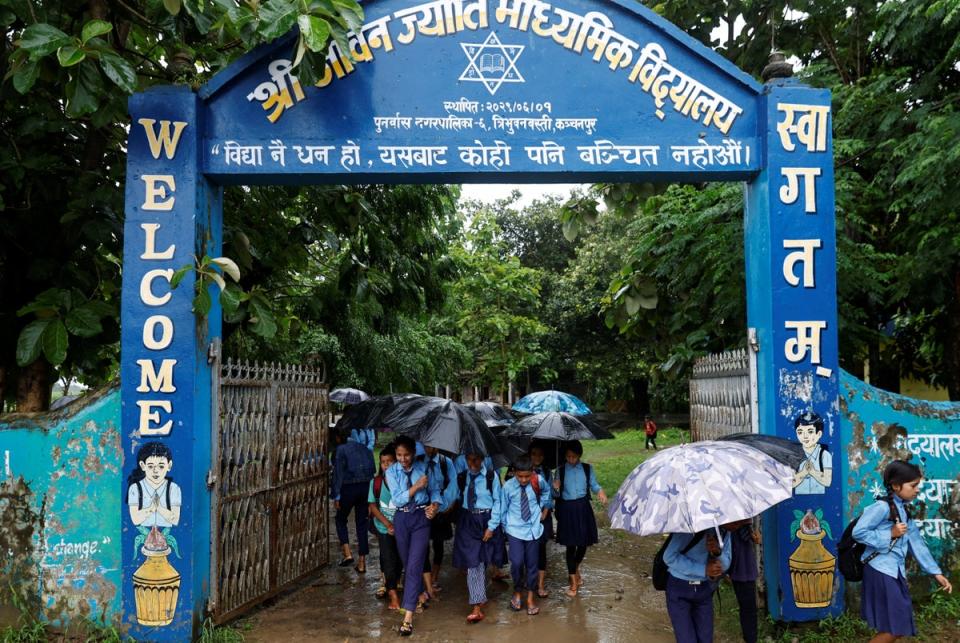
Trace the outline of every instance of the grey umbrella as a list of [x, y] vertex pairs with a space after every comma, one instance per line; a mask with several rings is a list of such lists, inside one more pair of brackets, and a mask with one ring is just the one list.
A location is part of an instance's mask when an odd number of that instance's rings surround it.
[[408, 435], [426, 446], [433, 447], [450, 454], [463, 454], [474, 453], [493, 456], [495, 463], [505, 464], [497, 439], [481, 418], [472, 410], [451, 400], [434, 397], [418, 397], [398, 403], [393, 411], [382, 419], [385, 426], [399, 434]]
[[568, 441], [579, 440], [612, 439], [613, 435], [588, 416], [576, 416], [563, 412], [545, 412], [528, 416], [518, 420], [505, 429], [502, 435], [509, 437], [548, 440]]
[[463, 405], [473, 410], [483, 419], [488, 426], [493, 427], [509, 425], [516, 421], [516, 416], [506, 407], [498, 403], [497, 402], [470, 402]]
[[330, 400], [339, 403], [353, 405], [367, 400], [370, 396], [362, 390], [351, 388], [339, 388], [333, 390], [329, 396]]
[[796, 471], [806, 459], [806, 455], [800, 443], [776, 436], [750, 433], [737, 433], [724, 436], [718, 440], [736, 442], [758, 450], [791, 467]]

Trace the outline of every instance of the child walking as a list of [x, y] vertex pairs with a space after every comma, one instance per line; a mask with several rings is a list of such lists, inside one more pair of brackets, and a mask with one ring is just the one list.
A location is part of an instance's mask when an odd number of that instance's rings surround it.
[[[537, 594], [539, 598], [548, 598], [549, 594], [545, 587], [545, 583], [547, 559], [547, 543], [554, 538], [553, 511], [554, 504], [552, 494], [548, 494], [546, 500], [542, 506], [544, 516], [541, 521], [543, 532], [538, 540], [538, 577]], [[533, 468], [533, 472], [541, 476], [545, 482], [544, 488], [549, 488], [552, 481], [550, 469], [544, 466], [545, 453], [543, 443], [533, 442], [529, 449], [529, 455]]]
[[492, 525], [492, 515], [500, 513], [501, 501], [501, 484], [496, 472], [484, 466], [482, 454], [469, 454], [466, 459], [468, 469], [456, 477], [459, 491], [459, 510], [453, 548], [453, 566], [466, 570], [469, 600], [472, 610], [466, 619], [469, 624], [479, 623], [485, 616], [482, 610], [487, 601], [485, 572], [487, 565], [501, 566], [504, 562], [502, 530]]
[[745, 643], [756, 643], [758, 636], [758, 615], [756, 582], [758, 575], [755, 545], [760, 543], [759, 533], [755, 531], [751, 522], [741, 525], [730, 535], [731, 559], [728, 575], [731, 581], [739, 608], [739, 619], [741, 630]]
[[645, 450], [649, 450], [652, 444], [653, 449], [657, 450], [656, 442], [655, 442], [658, 430], [656, 425], [649, 414], [645, 418], [644, 429], [646, 438], [645, 445]]
[[565, 446], [565, 462], [559, 467], [557, 475], [553, 482], [554, 496], [556, 500], [557, 528], [557, 542], [566, 547], [566, 560], [570, 584], [565, 594], [575, 598], [582, 584], [582, 577], [579, 569], [588, 547], [598, 542], [598, 533], [596, 521], [591, 503], [591, 493], [596, 493], [598, 498], [603, 505], [607, 505], [607, 496], [596, 480], [595, 473], [590, 465], [580, 461], [583, 451], [582, 444], [578, 441], [572, 441]]
[[366, 557], [369, 552], [368, 533], [368, 499], [369, 484], [375, 473], [372, 454], [369, 449], [352, 439], [348, 439], [336, 450], [333, 480], [331, 494], [335, 502], [335, 525], [342, 551], [341, 568], [353, 565], [354, 561], [350, 547], [347, 523], [350, 512], [354, 512], [356, 533], [358, 542], [358, 559], [354, 569], [361, 574], [366, 572]]
[[499, 512], [493, 515], [487, 534], [492, 537], [492, 530], [502, 524], [507, 537], [514, 591], [510, 606], [515, 611], [522, 609], [522, 591], [526, 591], [527, 614], [532, 616], [539, 613], [534, 590], [537, 584], [539, 539], [543, 532], [542, 520], [545, 516], [544, 503], [548, 501], [549, 489], [544, 479], [533, 471], [533, 466], [529, 457], [521, 456], [514, 464], [514, 477], [504, 484]]
[[[713, 616], [712, 598], [720, 578], [729, 567], [731, 558], [730, 536], [722, 533], [723, 542], [717, 539], [716, 532], [712, 529], [698, 534], [686, 534], [674, 533], [664, 552], [663, 559], [669, 571], [666, 589], [667, 608], [677, 643], [713, 643]], [[724, 525], [725, 532], [740, 525]]]
[[441, 500], [440, 481], [429, 476], [424, 462], [415, 460], [416, 446], [413, 440], [406, 436], [399, 436], [395, 442], [397, 462], [387, 470], [387, 483], [393, 495], [393, 501], [397, 508], [394, 521], [394, 531], [401, 560], [405, 570], [405, 579], [402, 603], [404, 618], [399, 630], [401, 635], [410, 636], [413, 632], [413, 616], [418, 607], [424, 607], [428, 598], [423, 591], [423, 574], [430, 534], [430, 520], [435, 516]]
[[889, 643], [903, 636], [914, 636], [916, 631], [911, 600], [906, 579], [905, 561], [908, 548], [912, 551], [922, 569], [933, 576], [937, 583], [948, 593], [952, 593], [952, 586], [930, 553], [915, 521], [910, 516], [905, 506], [917, 497], [923, 476], [919, 467], [904, 461], [893, 461], [883, 470], [883, 480], [888, 496], [879, 498], [863, 512], [852, 532], [853, 538], [866, 546], [863, 558], [864, 566], [861, 605], [861, 617], [879, 633], [871, 639], [871, 643]]
[[388, 597], [390, 610], [397, 610], [400, 606], [397, 588], [402, 570], [402, 566], [395, 536], [393, 522], [397, 510], [384, 474], [396, 461], [394, 444], [389, 444], [379, 452], [380, 468], [377, 476], [371, 481], [368, 494], [369, 510], [374, 519], [373, 521], [379, 545], [379, 561], [384, 583], [383, 587], [377, 591], [377, 598]]
[[433, 598], [440, 589], [439, 578], [440, 570], [443, 562], [445, 542], [453, 537], [453, 512], [458, 495], [457, 480], [457, 472], [453, 461], [433, 447], [424, 446], [425, 454], [422, 458], [427, 465], [428, 476], [439, 480], [441, 492], [441, 500], [437, 515], [431, 521], [430, 541], [433, 552], [432, 563], [425, 566], [424, 581], [428, 595]]

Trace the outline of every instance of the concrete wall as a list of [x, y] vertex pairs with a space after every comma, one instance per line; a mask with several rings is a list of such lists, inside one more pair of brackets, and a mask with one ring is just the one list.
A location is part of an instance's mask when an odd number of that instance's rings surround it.
[[[0, 415], [0, 550], [3, 554], [0, 575], [0, 619], [16, 618], [15, 602], [56, 625], [89, 618], [102, 623], [119, 624], [120, 607], [121, 557], [120, 521], [122, 460], [119, 429], [120, 407], [119, 389], [115, 387], [85, 397], [54, 413]], [[7, 589], [12, 587], [15, 597], [12, 601]]]
[[923, 469], [925, 477], [920, 494], [914, 504], [913, 515], [919, 520], [928, 545], [944, 567], [960, 568], [957, 542], [960, 535], [960, 403], [925, 401], [887, 392], [866, 383], [843, 371], [840, 382], [841, 442], [846, 450], [846, 457], [840, 457], [847, 495], [844, 508], [844, 524], [853, 519], [882, 492], [882, 470], [891, 460], [908, 458]]

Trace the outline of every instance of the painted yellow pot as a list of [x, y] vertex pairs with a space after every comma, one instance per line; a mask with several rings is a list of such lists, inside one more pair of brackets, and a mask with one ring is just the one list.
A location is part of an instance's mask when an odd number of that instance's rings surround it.
[[134, 591], [138, 624], [146, 626], [165, 626], [170, 624], [174, 617], [181, 580], [181, 576], [168, 561], [165, 553], [155, 554], [143, 550], [147, 560], [133, 574]]
[[799, 608], [815, 608], [829, 606], [832, 601], [836, 558], [821, 543], [826, 534], [824, 530], [816, 534], [806, 534], [799, 530], [795, 533], [801, 543], [789, 558], [789, 565], [795, 603]]

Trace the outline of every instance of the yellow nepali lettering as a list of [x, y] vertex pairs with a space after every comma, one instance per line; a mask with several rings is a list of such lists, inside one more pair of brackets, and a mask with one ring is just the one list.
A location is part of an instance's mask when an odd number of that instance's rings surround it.
[[168, 159], [172, 160], [176, 152], [179, 140], [183, 130], [187, 126], [187, 122], [177, 121], [173, 123], [174, 127], [172, 135], [170, 129], [171, 122], [167, 120], [161, 120], [160, 125], [159, 132], [154, 130], [155, 119], [142, 118], [137, 121], [142, 125], [146, 134], [151, 153], [154, 159], [159, 159], [161, 151], [161, 144], [165, 154]]
[[172, 393], [177, 390], [173, 383], [173, 369], [177, 362], [175, 359], [166, 359], [162, 360], [159, 371], [155, 370], [154, 361], [146, 359], [136, 360], [141, 369], [141, 382], [136, 391], [141, 393], [154, 392]]

